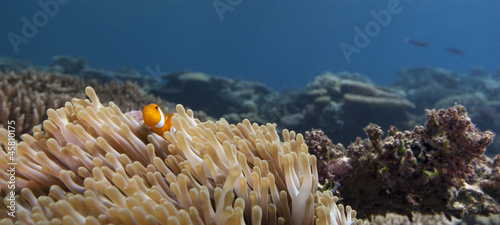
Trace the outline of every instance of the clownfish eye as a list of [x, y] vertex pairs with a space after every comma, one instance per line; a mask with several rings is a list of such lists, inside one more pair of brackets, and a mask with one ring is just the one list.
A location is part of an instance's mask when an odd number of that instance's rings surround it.
[[158, 109], [158, 106], [155, 106], [155, 109]]

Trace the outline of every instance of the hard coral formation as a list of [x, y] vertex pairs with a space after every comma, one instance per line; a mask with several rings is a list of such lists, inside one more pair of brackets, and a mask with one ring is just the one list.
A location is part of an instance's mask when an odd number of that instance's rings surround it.
[[[409, 68], [400, 71], [398, 79], [391, 86], [406, 92], [409, 99], [417, 105], [414, 110], [409, 111], [416, 115], [420, 114], [425, 108], [444, 108], [453, 106], [456, 103], [466, 106], [468, 111], [469, 115], [479, 128], [492, 130], [498, 134], [500, 131], [500, 113], [500, 81], [497, 76], [476, 69], [467, 75], [458, 74], [454, 72], [441, 69], [423, 68]], [[500, 142], [494, 142], [488, 149], [487, 155], [491, 157], [500, 152]]]
[[28, 68], [32, 65], [28, 62], [27, 62], [11, 58], [2, 57], [1, 59], [0, 57], [0, 72], [9, 72], [11, 71], [19, 73], [25, 70], [30, 69]]
[[[175, 73], [169, 74], [163, 77], [165, 81], [163, 85], [159, 86], [151, 91], [151, 93], [174, 102], [182, 102], [186, 105], [192, 107], [196, 106], [196, 108], [204, 111], [208, 114], [215, 117], [224, 117], [231, 112], [238, 113], [238, 116], [232, 116], [238, 121], [242, 121], [238, 118], [251, 118], [260, 122], [266, 121], [259, 117], [259, 113], [248, 105], [262, 105], [266, 99], [278, 94], [259, 83], [237, 80], [233, 80], [226, 78], [216, 76], [212, 76], [198, 72], [179, 71]], [[229, 122], [236, 122], [232, 120]]]
[[77, 74], [87, 67], [87, 61], [84, 57], [74, 58], [67, 56], [53, 56], [52, 61], [50, 66], [51, 70], [66, 74]]
[[15, 122], [16, 134], [18, 136], [23, 133], [29, 132], [35, 126], [39, 124], [46, 116], [46, 110], [49, 108], [57, 108], [63, 106], [65, 102], [69, 100], [73, 97], [83, 97], [82, 93], [74, 93], [71, 87], [79, 84], [78, 79], [71, 77], [64, 77], [53, 74], [38, 74], [33, 71], [19, 73], [6, 73], [0, 72], [0, 83], [1, 87], [0, 96], [1, 111], [0, 116], [1, 125], [6, 127], [7, 121], [12, 120]]
[[403, 92], [393, 89], [377, 86], [367, 81], [359, 81], [359, 74], [353, 77], [357, 79], [353, 79], [345, 73], [334, 74], [326, 73], [315, 78], [312, 82], [308, 84], [305, 90], [294, 98], [294, 105], [300, 105], [299, 109], [303, 111], [305, 115], [304, 119], [296, 126], [290, 126], [294, 129], [301, 130], [308, 130], [312, 127], [320, 128], [342, 143], [348, 143], [357, 136], [361, 135], [360, 131], [367, 123], [374, 122], [387, 127], [392, 124], [402, 127], [406, 127], [407, 115], [407, 111], [415, 106], [408, 100]]
[[0, 120], [2, 125], [6, 127], [7, 121], [14, 120], [16, 124], [16, 135], [30, 132], [33, 127], [41, 123], [46, 117], [46, 110], [49, 108], [58, 108], [64, 106], [65, 102], [70, 100], [74, 97], [82, 98], [85, 96], [82, 90], [87, 85], [93, 85], [103, 96], [103, 101], [112, 101], [121, 105], [124, 110], [140, 109], [144, 104], [151, 103], [155, 103], [163, 105], [167, 105], [166, 101], [143, 92], [138, 85], [130, 82], [119, 83], [113, 82], [106, 84], [100, 84], [94, 80], [85, 80], [72, 76], [59, 75], [54, 73], [38, 73], [34, 71], [26, 71], [19, 73], [13, 72], [7, 73], [0, 72], [0, 85], [2, 88], [0, 92], [0, 103], [1, 107]]
[[[230, 124], [223, 119], [216, 122], [202, 122], [194, 118], [191, 110], [186, 111], [182, 105], [176, 105], [177, 113], [171, 118], [176, 133], [165, 132], [162, 138], [139, 123], [131, 116], [123, 113], [117, 105], [110, 103], [108, 107], [102, 105], [94, 90], [88, 86], [85, 91], [91, 100], [75, 99], [61, 108], [47, 110], [49, 118], [43, 122], [43, 130], [36, 128], [33, 135], [24, 134], [17, 146], [16, 189], [17, 223], [29, 224], [34, 223], [99, 224], [243, 224], [340, 224], [363, 223], [355, 218], [355, 211], [336, 203], [338, 199], [330, 191], [322, 192], [316, 191], [318, 177], [316, 167], [316, 157], [309, 155], [303, 136], [292, 131], [284, 130], [282, 143], [273, 124], [259, 125], [246, 120], [236, 125]], [[1, 187], [6, 187], [8, 154], [4, 148], [0, 153], [0, 179]], [[7, 216], [7, 208], [2, 204], [0, 212], [0, 224], [13, 224]], [[1, 142], [7, 145], [7, 130], [2, 128], [0, 132]], [[2, 198], [7, 193], [3, 189]]]
[[343, 150], [344, 148], [342, 144], [334, 145], [330, 139], [326, 136], [322, 130], [314, 130], [310, 131], [307, 131], [305, 135], [306, 144], [308, 148], [309, 153], [315, 155], [318, 160], [317, 164], [318, 170], [318, 181], [322, 189], [330, 189], [335, 188], [335, 184], [334, 180], [335, 176], [344, 176], [348, 173], [353, 169], [350, 165], [349, 158], [345, 157]]
[[[486, 215], [500, 212], [498, 190], [499, 186], [498, 177], [498, 162], [489, 160], [483, 155], [485, 149], [492, 141], [494, 134], [488, 131], [482, 132], [478, 131], [468, 116], [464, 107], [458, 105], [444, 110], [428, 110], [426, 126], [417, 126], [411, 131], [398, 131], [394, 126], [389, 129], [386, 137], [382, 140], [382, 130], [376, 124], [371, 124], [364, 129], [369, 138], [363, 140], [359, 138], [346, 148], [338, 147], [333, 149], [332, 144], [322, 143], [320, 148], [328, 147], [323, 154], [331, 155], [331, 162], [347, 157], [344, 161], [349, 164], [339, 164], [329, 163], [327, 168], [343, 186], [339, 191], [345, 203], [350, 204], [358, 210], [361, 218], [366, 218], [373, 215], [384, 215], [389, 212], [405, 215], [411, 217], [413, 211], [425, 214], [443, 213], [448, 217], [452, 216], [460, 218], [467, 214], [477, 214]], [[306, 137], [306, 143], [310, 143], [309, 150], [318, 149], [317, 142], [312, 142], [308, 140], [311, 136], [316, 140], [323, 137], [317, 133]], [[334, 173], [348, 169], [348, 173]], [[325, 174], [320, 169], [317, 174]]]
[[57, 73], [76, 76], [85, 80], [90, 80], [94, 79], [104, 83], [115, 82], [123, 82], [130, 81], [139, 84], [142, 88], [147, 89], [156, 83], [158, 83], [158, 77], [153, 77], [152, 74], [144, 76], [137, 71], [131, 69], [123, 68], [113, 71], [101, 68], [94, 68], [89, 66], [86, 58], [82, 57], [75, 58], [65, 55], [61, 55], [57, 56], [54, 56], [50, 65], [46, 67], [34, 66], [27, 62], [23, 62], [7, 58], [0, 58], [0, 71], [4, 71], [8, 72], [12, 71], [17, 72], [21, 72], [28, 69], [33, 69], [39, 72], [47, 72], [51, 73], [55, 72]]
[[383, 107], [400, 107], [415, 108], [414, 104], [408, 101], [404, 93], [392, 89], [381, 87], [374, 86], [373, 84], [363, 83], [358, 81], [348, 80], [342, 80], [340, 87], [341, 91], [346, 99], [346, 101], [361, 102], [367, 104]]
[[404, 90], [408, 94], [408, 98], [416, 105], [415, 111], [420, 112], [427, 108], [432, 108], [436, 102], [451, 95], [460, 94], [464, 92], [460, 88], [460, 76], [454, 72], [442, 69], [418, 68], [409, 68], [399, 71], [397, 80], [391, 86]]

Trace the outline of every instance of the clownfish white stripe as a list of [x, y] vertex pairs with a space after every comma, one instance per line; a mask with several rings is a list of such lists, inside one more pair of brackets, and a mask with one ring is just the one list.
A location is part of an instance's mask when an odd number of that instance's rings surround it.
[[158, 108], [158, 110], [160, 114], [160, 122], [159, 120], [158, 124], [155, 125], [156, 128], [160, 128], [164, 126], [165, 122], [165, 117], [161, 109]]

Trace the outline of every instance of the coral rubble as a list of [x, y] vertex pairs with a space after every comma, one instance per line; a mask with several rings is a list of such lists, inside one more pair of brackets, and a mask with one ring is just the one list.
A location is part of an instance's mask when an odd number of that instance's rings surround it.
[[[308, 154], [303, 135], [283, 129], [283, 142], [278, 135], [275, 124], [259, 125], [248, 120], [234, 125], [222, 119], [216, 122], [201, 122], [193, 117], [193, 112], [180, 105], [176, 107], [177, 113], [171, 118], [176, 133], [165, 132], [162, 138], [137, 122], [131, 115], [123, 114], [119, 107], [110, 101], [108, 108], [101, 104], [93, 88], [87, 87], [85, 92], [91, 100], [74, 99], [61, 108], [47, 110], [48, 119], [43, 122], [43, 129], [35, 128], [33, 135], [25, 134], [17, 145], [16, 187], [17, 223], [28, 224], [48, 223], [79, 224], [299, 224], [363, 224], [355, 218], [356, 213], [350, 206], [336, 205], [338, 199], [329, 191], [317, 191], [316, 157]], [[0, 185], [6, 188], [8, 154], [4, 148], [0, 153]], [[0, 212], [0, 224], [12, 224], [6, 205], [2, 204]], [[7, 129], [0, 128], [0, 142], [7, 146]], [[6, 189], [1, 190], [2, 199], [7, 202]]]
[[[464, 215], [471, 214], [487, 215], [491, 213], [499, 213], [499, 168], [498, 157], [492, 160], [483, 155], [486, 147], [492, 142], [494, 135], [491, 131], [479, 132], [471, 122], [464, 107], [457, 105], [446, 110], [428, 110], [425, 126], [417, 126], [411, 131], [399, 131], [394, 127], [390, 127], [386, 137], [382, 139], [382, 130], [375, 124], [368, 125], [365, 130], [368, 137], [364, 139], [359, 138], [346, 148], [335, 146], [320, 132], [314, 131], [305, 136], [310, 151], [318, 157], [325, 156], [330, 160], [323, 168], [319, 166], [318, 174], [328, 174], [343, 185], [339, 190], [344, 202], [356, 208], [361, 218], [365, 218], [375, 215], [384, 215], [389, 212], [410, 216], [415, 212], [426, 214], [444, 213], [448, 218], [455, 217], [460, 218]], [[326, 172], [321, 170], [327, 168]]]

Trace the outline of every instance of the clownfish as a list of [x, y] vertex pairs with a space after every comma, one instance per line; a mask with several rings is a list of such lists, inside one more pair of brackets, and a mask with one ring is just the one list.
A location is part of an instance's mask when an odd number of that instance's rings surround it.
[[167, 114], [166, 116], [157, 104], [149, 104], [144, 107], [142, 112], [145, 125], [158, 135], [163, 136], [164, 131], [171, 131], [171, 127], [173, 129], [171, 122], [171, 119], [173, 115], [172, 113]]

